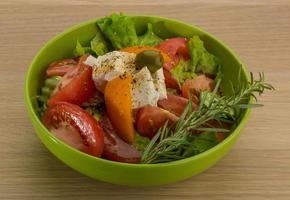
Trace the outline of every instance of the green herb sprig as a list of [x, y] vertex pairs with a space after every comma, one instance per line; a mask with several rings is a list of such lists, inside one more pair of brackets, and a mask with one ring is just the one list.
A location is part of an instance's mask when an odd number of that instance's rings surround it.
[[142, 163], [159, 163], [175, 161], [195, 155], [199, 152], [193, 142], [195, 137], [191, 132], [195, 130], [202, 131], [221, 132], [225, 132], [229, 130], [211, 127], [208, 128], [204, 127], [210, 120], [225, 121], [234, 121], [238, 118], [236, 110], [239, 109], [253, 108], [262, 105], [260, 104], [246, 102], [252, 96], [257, 102], [257, 94], [260, 95], [266, 90], [274, 90], [273, 86], [265, 82], [264, 74], [259, 72], [259, 78], [255, 81], [252, 72], [251, 75], [251, 80], [246, 85], [241, 87], [237, 93], [232, 96], [223, 96], [221, 97], [215, 94], [219, 86], [220, 80], [218, 83], [213, 93], [207, 92], [201, 93], [199, 106], [197, 110], [193, 111], [192, 105], [192, 101], [190, 100], [183, 113], [175, 124], [170, 126], [166, 123], [158, 131], [147, 146], [143, 153], [141, 160]]

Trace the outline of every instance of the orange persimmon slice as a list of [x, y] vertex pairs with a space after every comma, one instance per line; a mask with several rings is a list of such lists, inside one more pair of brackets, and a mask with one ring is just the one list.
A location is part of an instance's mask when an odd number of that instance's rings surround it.
[[132, 144], [134, 140], [135, 133], [133, 125], [132, 106], [131, 98], [132, 94], [131, 95], [132, 81], [132, 76], [129, 74], [125, 74], [118, 77], [108, 82], [105, 88], [104, 94], [107, 113], [110, 120], [113, 126], [120, 137], [127, 143]]

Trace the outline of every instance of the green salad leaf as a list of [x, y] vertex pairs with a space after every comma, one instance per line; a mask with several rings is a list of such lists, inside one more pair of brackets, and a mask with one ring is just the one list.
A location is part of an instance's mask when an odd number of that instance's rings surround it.
[[119, 49], [126, 47], [132, 46], [136, 46], [138, 43], [138, 37], [135, 29], [135, 25], [133, 19], [133, 18], [126, 16], [121, 13], [119, 14], [113, 13], [111, 16], [103, 18], [103, 19], [98, 21], [97, 23], [100, 29], [104, 35], [111, 43], [114, 49], [118, 50]]
[[140, 134], [136, 133], [135, 135], [135, 139], [133, 143], [133, 146], [138, 150], [142, 152], [145, 150], [146, 146], [150, 143], [150, 139], [146, 137], [141, 136]]
[[48, 107], [47, 102], [58, 83], [61, 79], [61, 77], [59, 76], [53, 76], [45, 79], [44, 84], [41, 88], [40, 93], [37, 97], [38, 105], [38, 112], [40, 113], [41, 117], [47, 108]]
[[156, 35], [153, 31], [153, 29], [152, 24], [148, 23], [147, 27], [147, 31], [144, 35], [140, 36], [139, 35], [138, 41], [138, 45], [141, 46], [157, 46], [161, 41], [162, 43], [162, 39]]
[[114, 49], [118, 50], [119, 49], [128, 47], [133, 46], [155, 46], [159, 44], [162, 40], [161, 38], [156, 35], [153, 31], [153, 29], [152, 24], [148, 23], [147, 28], [147, 30], [143, 35], [139, 36], [137, 34], [134, 21], [132, 17], [123, 15], [122, 13], [118, 14], [115, 13], [111, 15], [111, 16], [103, 18], [104, 19], [98, 21], [97, 23], [101, 31], [104, 35], [111, 43]]
[[205, 132], [200, 134], [199, 134], [195, 136], [195, 140], [194, 138], [192, 144], [198, 152], [199, 153], [201, 153], [213, 147], [219, 143], [216, 136], [216, 132]]
[[107, 42], [105, 40], [101, 32], [99, 31], [98, 30], [95, 36], [91, 41], [90, 43], [91, 45], [91, 50], [98, 56], [99, 56], [103, 55], [109, 51], [108, 48]]
[[194, 68], [190, 65], [189, 61], [185, 61], [184, 59], [181, 59], [177, 65], [170, 71], [171, 73], [177, 81], [179, 85], [182, 85], [186, 79], [193, 79], [197, 76], [196, 75], [194, 71]]
[[90, 47], [83, 47], [81, 43], [77, 40], [75, 49], [73, 53], [74, 55], [74, 56], [78, 57], [76, 56], [81, 56], [88, 53], [91, 53], [92, 51]]
[[202, 40], [197, 36], [194, 36], [189, 40], [188, 45], [189, 51], [191, 59], [190, 62], [191, 67], [195, 69], [195, 72], [201, 72], [211, 74], [216, 74], [218, 69], [218, 58], [208, 52], [204, 46], [204, 44]]

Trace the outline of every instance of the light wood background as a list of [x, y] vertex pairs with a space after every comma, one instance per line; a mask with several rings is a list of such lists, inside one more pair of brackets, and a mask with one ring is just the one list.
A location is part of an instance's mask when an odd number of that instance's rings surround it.
[[[0, 199], [150, 199], [228, 199], [232, 200], [243, 199], [252, 200], [273, 199], [277, 200], [290, 199], [290, 1], [282, 1], [274, 0], [262, 1], [252, 0], [248, 1], [212, 0], [199, 1], [183, 0], [114, 1], [72, 0], [38, 0], [17, 1], [0, 0], [0, 9], [0, 122]], [[229, 45], [241, 58], [247, 65], [250, 71], [257, 72], [264, 71], [269, 82], [276, 86], [276, 91], [263, 95], [260, 99], [265, 107], [254, 110], [250, 119], [239, 140], [230, 153], [214, 167], [199, 175], [178, 183], [161, 187], [143, 188], [133, 188], [108, 184], [91, 179], [72, 170], [59, 161], [47, 151], [36, 136], [27, 115], [23, 101], [23, 86], [25, 73], [33, 57], [39, 49], [46, 41], [66, 28], [85, 20], [109, 14], [114, 11], [122, 11], [133, 14], [150, 14], [174, 18], [197, 25], [215, 35]]]

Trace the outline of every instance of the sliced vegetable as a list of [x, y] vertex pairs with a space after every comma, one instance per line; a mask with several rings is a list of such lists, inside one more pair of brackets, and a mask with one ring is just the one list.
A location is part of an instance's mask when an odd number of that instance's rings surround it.
[[[188, 102], [188, 98], [187, 100], [186, 98], [174, 95], [169, 95], [171, 94], [167, 95], [167, 99], [163, 99], [158, 101], [158, 106], [176, 115], [176, 116], [180, 116], [183, 112]], [[197, 106], [198, 105], [194, 104], [197, 103], [196, 101], [193, 105], [193, 109], [195, 109]]]
[[199, 96], [200, 92], [205, 91], [212, 91], [214, 88], [214, 80], [210, 78], [209, 79], [206, 75], [202, 74], [203, 75], [199, 75], [194, 79], [189, 79], [185, 81], [182, 87], [182, 96], [186, 98], [189, 98], [190, 94], [197, 97]]
[[146, 50], [137, 54], [135, 61], [136, 67], [137, 70], [141, 70], [143, 67], [147, 67], [151, 73], [155, 73], [158, 70], [163, 67], [163, 58], [160, 52], [161, 51], [150, 50]]
[[189, 39], [188, 46], [190, 57], [190, 64], [193, 70], [193, 71], [206, 73], [211, 74], [215, 74], [217, 73], [218, 65], [218, 59], [213, 55], [208, 52], [204, 46], [203, 42], [198, 36], [193, 36], [190, 40]]
[[170, 65], [170, 64], [163, 66], [166, 68], [164, 69], [170, 70], [178, 63], [181, 57], [187, 60], [190, 58], [187, 46], [187, 38], [170, 38], [172, 39], [167, 39], [159, 44], [157, 47], [158, 48], [162, 51], [169, 55], [170, 57], [174, 62], [174, 63]]
[[66, 74], [58, 84], [53, 92], [52, 96], [51, 97], [48, 101], [48, 105], [52, 106], [58, 102], [63, 101], [79, 105], [87, 101], [94, 96], [95, 90], [96, 90], [92, 78], [92, 68], [89, 66], [84, 64], [83, 62], [86, 58], [86, 56], [83, 56], [80, 60], [77, 67]]
[[163, 126], [167, 121], [169, 125], [170, 124], [171, 124], [178, 120], [177, 116], [161, 108], [153, 106], [148, 105], [138, 110], [137, 114], [136, 115], [136, 125], [137, 129], [140, 134], [140, 135], [145, 136], [149, 138], [151, 138], [155, 135], [159, 128]]
[[64, 102], [57, 103], [46, 111], [43, 117], [43, 122], [46, 127], [60, 139], [66, 143], [84, 152], [97, 157], [100, 157], [103, 151], [104, 147], [104, 134], [102, 129], [96, 120], [88, 113], [78, 106], [70, 103]]
[[57, 61], [50, 64], [46, 71], [46, 75], [49, 77], [54, 76], [63, 76], [68, 72], [75, 68], [76, 67], [78, 62], [74, 59], [62, 59], [64, 60]]
[[116, 130], [119, 136], [128, 143], [132, 144], [134, 140], [135, 133], [133, 125], [132, 106], [131, 95], [132, 97], [131, 91], [132, 87], [131, 82], [132, 82], [132, 78], [130, 74], [125, 74], [110, 81], [106, 85], [104, 94], [107, 112], [110, 120], [113, 126]]
[[138, 163], [140, 162], [141, 154], [139, 151], [132, 146], [123, 141], [118, 135], [112, 125], [109, 119], [105, 114], [101, 119], [100, 123], [105, 133], [104, 136], [104, 142], [105, 144], [103, 153], [103, 157], [107, 159], [120, 162], [133, 163]]
[[180, 87], [177, 81], [168, 70], [164, 69], [163, 70], [165, 80], [166, 88], [170, 88], [180, 90]]

